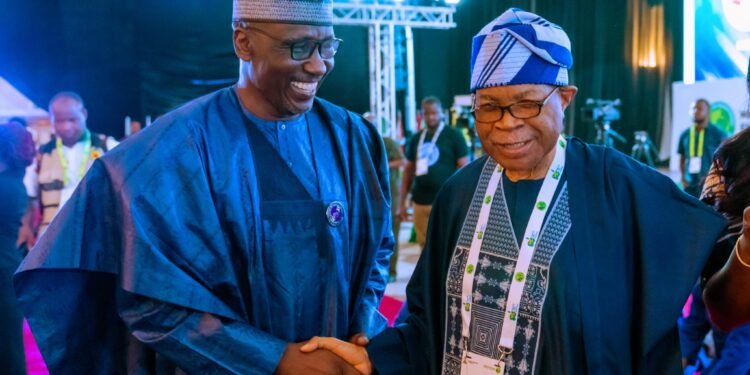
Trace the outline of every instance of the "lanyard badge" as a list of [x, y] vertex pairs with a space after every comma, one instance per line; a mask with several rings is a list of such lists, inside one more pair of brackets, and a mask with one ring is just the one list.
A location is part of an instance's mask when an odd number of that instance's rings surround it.
[[[422, 150], [427, 132], [426, 128], [420, 135], [419, 141], [417, 147], [416, 170], [416, 176], [422, 176], [427, 174], [429, 169], [429, 164], [432, 152], [428, 155], [422, 155]], [[433, 148], [436, 148], [438, 139], [445, 125], [441, 124], [438, 128], [431, 140], [431, 144]]]
[[488, 358], [471, 352], [469, 347], [473, 288], [476, 268], [494, 197], [502, 177], [503, 169], [500, 165], [494, 170], [485, 193], [463, 276], [462, 289], [462, 306], [461, 310], [462, 324], [463, 357], [461, 367], [461, 374], [503, 374], [505, 370], [505, 360], [512, 354], [521, 301], [527, 273], [536, 248], [544, 219], [560, 180], [565, 166], [565, 149], [568, 143], [560, 136], [553, 163], [547, 172], [522, 239], [506, 302], [502, 328], [498, 347], [500, 352], [499, 359]]

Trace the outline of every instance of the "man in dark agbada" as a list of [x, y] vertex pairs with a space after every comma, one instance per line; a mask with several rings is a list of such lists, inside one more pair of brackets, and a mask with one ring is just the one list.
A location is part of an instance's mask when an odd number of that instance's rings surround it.
[[329, 352], [301, 353], [296, 344], [318, 334], [349, 341], [379, 332], [386, 323], [376, 310], [384, 289], [392, 243], [386, 154], [375, 128], [354, 114], [314, 96], [332, 67], [340, 40], [333, 35], [331, 1], [234, 0], [233, 36], [235, 51], [241, 62], [238, 84], [193, 101], [168, 114], [97, 161], [15, 276], [16, 291], [47, 365], [54, 374], [168, 373], [182, 370], [194, 374], [357, 373], [353, 368]]
[[[567, 81], [573, 58], [570, 40], [562, 28], [535, 14], [511, 8], [483, 28], [473, 39], [471, 91], [475, 94], [474, 111], [478, 136], [487, 155], [462, 168], [441, 188], [432, 211], [426, 245], [407, 288], [410, 318], [405, 323], [373, 337], [366, 349], [330, 338], [315, 338], [301, 350], [330, 349], [366, 373], [374, 369], [379, 374], [511, 374], [677, 374], [681, 372], [676, 320], [688, 295], [702, 271], [722, 293], [706, 300], [718, 299], [712, 314], [720, 314], [728, 327], [747, 320], [750, 271], [742, 259], [749, 259], [750, 209], [746, 209], [744, 231], [731, 258], [717, 261], [729, 267], [704, 266], [727, 222], [700, 201], [684, 193], [666, 176], [612, 149], [588, 145], [577, 139], [560, 137], [565, 111], [578, 90]], [[737, 313], [726, 316], [733, 307]]]

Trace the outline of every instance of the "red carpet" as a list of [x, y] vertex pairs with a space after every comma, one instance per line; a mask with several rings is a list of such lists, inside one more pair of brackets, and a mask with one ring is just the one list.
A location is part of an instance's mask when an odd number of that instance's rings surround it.
[[24, 319], [24, 343], [28, 375], [48, 375], [49, 373], [45, 365], [41, 355], [26, 321]]
[[403, 304], [403, 301], [387, 296], [384, 296], [379, 307], [379, 311], [388, 319], [388, 325], [392, 326], [398, 315]]

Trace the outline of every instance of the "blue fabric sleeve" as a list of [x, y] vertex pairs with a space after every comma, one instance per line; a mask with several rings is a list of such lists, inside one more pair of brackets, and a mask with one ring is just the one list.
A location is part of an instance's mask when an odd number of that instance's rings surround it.
[[246, 323], [188, 309], [122, 291], [119, 297], [118, 304], [120, 315], [132, 333], [137, 339], [168, 358], [188, 373], [205, 374], [270, 374], [274, 372], [286, 348], [287, 343]]
[[[350, 331], [352, 334], [363, 333], [369, 338], [374, 336], [384, 330], [387, 325], [387, 320], [379, 313], [378, 308], [385, 291], [389, 270], [390, 258], [393, 252], [394, 240], [392, 229], [392, 219], [389, 209], [384, 212], [382, 226], [379, 230], [380, 236], [380, 241], [374, 255], [365, 288], [361, 296], [361, 300], [355, 312]], [[382, 138], [371, 124], [359, 121], [350, 114], [347, 120], [352, 124], [360, 126], [366, 131], [373, 162], [377, 176], [378, 186], [383, 196], [387, 201], [390, 207], [391, 199], [387, 153]]]
[[679, 364], [680, 352], [674, 347], [678, 342], [676, 321], [687, 298], [698, 279], [702, 269], [716, 241], [727, 225], [725, 219], [703, 203], [681, 191], [671, 180], [656, 171], [617, 152], [606, 150], [605, 165], [609, 168], [610, 184], [614, 188], [616, 201], [629, 203], [618, 208], [622, 212], [612, 212], [615, 217], [627, 217], [632, 214], [633, 227], [626, 229], [635, 234], [635, 238], [625, 238], [625, 241], [633, 241], [633, 263], [635, 279], [633, 318], [633, 329], [639, 332], [633, 357], [634, 370], [645, 373], [667, 373], [672, 365]]
[[367, 350], [374, 369], [379, 375], [394, 374], [440, 374], [444, 343], [445, 315], [445, 291], [446, 275], [463, 220], [471, 201], [474, 191], [465, 187], [466, 181], [476, 181], [487, 158], [481, 158], [462, 169], [444, 184], [435, 202], [430, 216], [426, 243], [406, 290], [408, 309], [408, 316], [405, 323], [386, 330], [371, 340]]
[[385, 290], [388, 273], [388, 269], [393, 247], [393, 235], [384, 237], [380, 247], [377, 251], [373, 264], [371, 274], [369, 280], [362, 296], [362, 300], [354, 316], [353, 325], [351, 330], [354, 334], [361, 333], [365, 334], [369, 339], [384, 330], [387, 326], [387, 320], [378, 310], [379, 305]]

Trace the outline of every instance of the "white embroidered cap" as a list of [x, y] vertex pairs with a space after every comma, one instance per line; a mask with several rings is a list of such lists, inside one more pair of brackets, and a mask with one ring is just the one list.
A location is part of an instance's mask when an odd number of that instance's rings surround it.
[[333, 19], [332, 0], [233, 0], [233, 21], [240, 21], [242, 20], [254, 22], [282, 23], [311, 25], [322, 26], [333, 26]]

